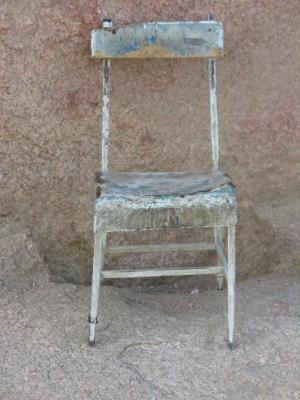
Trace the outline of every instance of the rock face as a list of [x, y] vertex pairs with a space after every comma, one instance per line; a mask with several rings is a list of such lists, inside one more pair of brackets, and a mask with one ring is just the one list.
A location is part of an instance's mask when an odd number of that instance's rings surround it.
[[[231, 175], [237, 186], [239, 205], [239, 225], [237, 235], [239, 277], [281, 268], [294, 265], [299, 260], [300, 208], [299, 196], [300, 140], [298, 99], [300, 74], [299, 31], [299, 0], [284, 2], [277, 0], [178, 1], [162, 0], [154, 2], [108, 1], [87, 0], [69, 1], [45, 0], [3, 0], [0, 20], [2, 69], [1, 158], [1, 215], [16, 219], [30, 231], [44, 254], [54, 279], [85, 283], [89, 281], [91, 268], [93, 203], [95, 192], [93, 177], [95, 171], [99, 170], [101, 151], [100, 137], [102, 68], [100, 62], [90, 59], [90, 30], [98, 27], [100, 19], [111, 17], [116, 24], [158, 20], [205, 19], [209, 11], [225, 24], [225, 56], [218, 64], [218, 80], [221, 158], [222, 168]], [[114, 170], [156, 171], [161, 170], [194, 170], [210, 167], [210, 155], [207, 70], [206, 62], [176, 60], [150, 60], [134, 62], [130, 60], [112, 63], [111, 138], [110, 164]], [[159, 233], [120, 236], [110, 239], [120, 243], [153, 240], [194, 240], [200, 237], [197, 232], [171, 233], [167, 235]], [[197, 263], [195, 256], [185, 257], [184, 262]], [[163, 262], [173, 264], [177, 257], [164, 258]], [[162, 261], [162, 257], [152, 256], [151, 263]], [[136, 258], [135, 263], [144, 261]]]
[[15, 224], [0, 225], [0, 252], [1, 256], [0, 261], [0, 280], [14, 276], [18, 274], [23, 274], [27, 272], [34, 272], [38, 270], [43, 266], [43, 262], [36, 245], [32, 240], [28, 232], [20, 230], [19, 226]]

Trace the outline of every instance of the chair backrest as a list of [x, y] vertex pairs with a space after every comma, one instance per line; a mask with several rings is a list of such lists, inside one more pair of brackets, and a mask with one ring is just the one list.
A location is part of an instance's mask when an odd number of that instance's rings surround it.
[[216, 81], [216, 58], [223, 56], [223, 24], [210, 18], [206, 21], [164, 22], [147, 23], [131, 26], [113, 26], [111, 20], [103, 20], [102, 29], [92, 31], [91, 47], [92, 57], [103, 59], [103, 103], [102, 126], [102, 163], [101, 168], [102, 172], [108, 171], [109, 141], [109, 112], [110, 90], [110, 59], [170, 58], [208, 58], [209, 74], [210, 104], [211, 126], [212, 159], [213, 169], [218, 170], [219, 150]]

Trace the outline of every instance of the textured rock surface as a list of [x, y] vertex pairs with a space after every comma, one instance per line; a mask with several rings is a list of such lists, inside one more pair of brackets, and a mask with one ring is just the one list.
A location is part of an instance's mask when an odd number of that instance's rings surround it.
[[[300, 166], [299, 91], [300, 71], [299, 0], [268, 0], [184, 1], [162, 0], [153, 2], [82, 0], [73, 1], [41, 0], [2, 0], [1, 5], [0, 30], [1, 34], [2, 109], [1, 116], [1, 215], [16, 219], [31, 231], [46, 258], [55, 279], [82, 282], [89, 280], [92, 249], [92, 224], [94, 191], [93, 176], [100, 163], [101, 65], [90, 58], [89, 42], [91, 29], [99, 26], [99, 19], [112, 16], [115, 23], [130, 23], [148, 20], [204, 19], [209, 11], [225, 23], [225, 55], [218, 68], [219, 107], [221, 134], [221, 165], [233, 178], [237, 186], [239, 202], [239, 226], [237, 240], [239, 274], [261, 273], [293, 263], [300, 255], [299, 236], [300, 232], [299, 171]], [[196, 61], [166, 61], [119, 61], [112, 65], [112, 134], [111, 163], [116, 170], [186, 170], [209, 167], [207, 66]], [[116, 238], [118, 242], [145, 240], [140, 234]], [[162, 235], [154, 233], [147, 238], [155, 241], [166, 239]], [[184, 233], [184, 240], [197, 238], [197, 232]], [[182, 235], [173, 232], [168, 238], [174, 240]], [[152, 262], [161, 261], [161, 257], [152, 257]], [[164, 261], [172, 264], [173, 257]], [[192, 256], [187, 262], [196, 262]]]
[[36, 245], [32, 240], [28, 232], [21, 229], [21, 227], [16, 224], [6, 224], [0, 226], [0, 280], [29, 272], [33, 272], [42, 269], [43, 262]]
[[300, 276], [269, 275], [258, 279], [250, 279], [237, 285], [237, 338], [238, 346], [232, 353], [226, 345], [226, 291], [201, 291], [193, 295], [179, 291], [161, 293], [158, 287], [147, 293], [125, 288], [104, 288], [102, 293], [103, 311], [98, 326], [98, 343], [91, 349], [87, 344], [87, 314], [89, 298], [89, 288], [81, 286], [52, 283], [26, 291], [0, 291], [0, 351], [1, 355], [0, 372], [0, 398], [5, 400], [26, 399], [77, 400], [81, 399], [172, 400], [208, 399], [213, 400], [298, 400], [300, 391], [300, 345], [299, 324]]

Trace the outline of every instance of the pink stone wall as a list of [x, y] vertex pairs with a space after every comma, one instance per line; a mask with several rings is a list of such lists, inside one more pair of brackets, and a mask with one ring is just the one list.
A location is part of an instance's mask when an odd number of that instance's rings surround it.
[[[237, 187], [239, 204], [239, 223], [237, 235], [238, 271], [240, 277], [298, 265], [300, 256], [300, 132], [299, 128], [300, 68], [300, 0], [214, 0], [160, 1], [98, 0], [2, 0], [0, 18], [1, 48], [1, 175], [1, 223], [19, 222], [33, 234], [55, 279], [87, 282], [90, 276], [92, 245], [93, 202], [95, 191], [93, 176], [100, 164], [101, 76], [101, 62], [90, 59], [90, 29], [98, 27], [100, 19], [111, 17], [116, 24], [136, 23], [146, 21], [204, 19], [210, 11], [225, 24], [225, 56], [218, 64], [218, 82], [221, 147], [221, 166], [233, 177]], [[117, 61], [112, 64], [111, 143], [111, 165], [117, 170], [188, 170], [209, 167], [210, 146], [206, 63], [196, 61], [150, 60], [144, 61]], [[189, 231], [182, 233], [119, 236], [111, 239], [120, 243], [149, 240], [197, 240], [199, 232]], [[133, 261], [152, 265], [156, 261], [173, 265], [177, 257], [147, 257]], [[196, 263], [195, 255], [182, 261]], [[119, 265], [119, 261], [107, 260], [112, 265]]]

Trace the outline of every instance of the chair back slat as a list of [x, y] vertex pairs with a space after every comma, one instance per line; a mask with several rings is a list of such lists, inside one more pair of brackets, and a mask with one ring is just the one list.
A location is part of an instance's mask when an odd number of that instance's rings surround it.
[[107, 58], [111, 59], [120, 58], [205, 58], [216, 58], [223, 55], [223, 27], [222, 23], [215, 21], [210, 20], [206, 21], [163, 22], [146, 23], [130, 26], [113, 26], [92, 31], [91, 51], [93, 57], [103, 59]]

